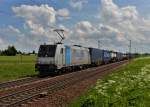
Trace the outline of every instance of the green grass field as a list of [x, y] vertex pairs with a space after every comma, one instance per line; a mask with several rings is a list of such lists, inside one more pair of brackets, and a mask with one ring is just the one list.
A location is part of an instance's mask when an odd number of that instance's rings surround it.
[[95, 87], [91, 89], [79, 98], [71, 103], [69, 106], [70, 107], [149, 107], [150, 105], [150, 57], [146, 58], [140, 58], [133, 60], [130, 64], [119, 69], [114, 73], [108, 76], [101, 80], [98, 80], [96, 85]]
[[36, 57], [35, 55], [27, 56], [22, 56], [22, 59], [21, 56], [17, 55], [18, 56], [0, 56], [0, 82], [12, 80], [16, 80], [15, 79], [27, 77], [37, 75], [37, 72], [35, 72], [35, 67], [34, 69]]
[[37, 56], [33, 55], [28, 56], [30, 55], [26, 56], [16, 55], [18, 56], [0, 56], [0, 63], [21, 63], [19, 62], [28, 63], [35, 63], [36, 57]]

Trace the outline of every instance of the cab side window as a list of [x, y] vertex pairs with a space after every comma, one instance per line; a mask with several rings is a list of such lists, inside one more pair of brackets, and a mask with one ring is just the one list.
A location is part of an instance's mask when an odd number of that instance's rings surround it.
[[63, 49], [62, 47], [60, 53], [63, 54]]

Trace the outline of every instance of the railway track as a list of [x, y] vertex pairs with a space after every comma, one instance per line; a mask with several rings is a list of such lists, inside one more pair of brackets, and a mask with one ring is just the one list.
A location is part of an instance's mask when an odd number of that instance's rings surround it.
[[5, 90], [9, 90], [9, 89], [18, 87], [23, 85], [37, 81], [43, 80], [48, 78], [50, 77], [47, 77], [43, 79], [44, 78], [32, 77], [28, 77], [26, 78], [20, 79], [12, 81], [4, 82], [0, 83], [0, 92]]
[[28, 83], [29, 83], [39, 80], [39, 78], [37, 77], [30, 77], [28, 78], [20, 79], [12, 81], [0, 83], [0, 91], [5, 90], [18, 86]]
[[53, 82], [48, 82], [48, 81], [38, 85], [39, 86], [37, 86], [30, 88], [18, 91], [14, 93], [0, 97], [0, 107], [12, 107], [23, 104], [24, 103], [35, 98], [37, 98], [41, 96], [41, 93], [46, 92], [47, 94], [51, 94], [55, 91], [63, 89], [81, 81], [91, 78], [95, 78], [93, 77], [101, 73], [102, 72], [104, 72], [112, 69], [116, 67], [125, 63], [125, 61], [122, 62], [118, 62], [116, 63], [103, 66], [104, 67], [97, 68], [91, 71], [90, 70], [85, 72], [75, 72], [71, 74], [70, 74], [66, 77], [65, 77], [61, 80], [57, 80]]

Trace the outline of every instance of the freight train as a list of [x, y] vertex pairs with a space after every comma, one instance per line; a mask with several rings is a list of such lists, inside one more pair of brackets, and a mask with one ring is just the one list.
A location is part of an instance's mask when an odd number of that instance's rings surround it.
[[38, 53], [37, 61], [35, 66], [36, 70], [37, 71], [38, 71], [40, 75], [59, 74], [59, 73], [73, 71], [78, 69], [82, 69], [94, 66], [98, 66], [103, 64], [107, 64], [113, 62], [121, 61], [127, 59], [128, 59], [128, 55], [123, 53], [110, 51], [108, 50], [103, 50], [95, 48], [91, 48], [83, 47], [79, 45], [75, 45], [71, 46], [65, 45], [61, 43], [57, 43], [59, 44], [47, 45], [45, 44], [40, 46]]

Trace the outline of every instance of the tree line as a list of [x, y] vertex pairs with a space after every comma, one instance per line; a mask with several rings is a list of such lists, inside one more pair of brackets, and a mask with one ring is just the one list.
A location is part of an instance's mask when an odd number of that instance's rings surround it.
[[0, 55], [7, 56], [14, 56], [18, 54], [28, 55], [32, 54], [36, 54], [35, 53], [34, 49], [33, 52], [26, 53], [24, 52], [19, 51], [14, 47], [16, 46], [8, 46], [7, 49], [3, 50], [0, 50]]

